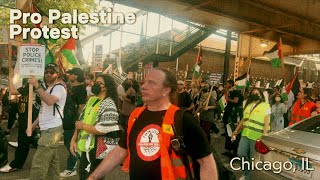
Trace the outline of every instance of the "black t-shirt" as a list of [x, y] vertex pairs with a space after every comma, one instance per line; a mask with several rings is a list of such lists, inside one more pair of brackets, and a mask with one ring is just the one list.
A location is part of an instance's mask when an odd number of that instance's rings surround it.
[[[130, 162], [130, 179], [133, 180], [149, 179], [156, 180], [161, 180], [160, 150], [160, 147], [158, 137], [164, 116], [165, 116], [166, 111], [157, 111], [153, 112], [146, 109], [144, 112], [143, 111], [133, 125], [129, 136]], [[205, 135], [198, 122], [189, 112], [185, 112], [183, 116], [183, 120], [182, 125], [176, 125], [180, 122], [175, 122], [175, 128], [182, 127], [183, 137], [184, 142], [186, 146], [186, 151], [191, 157], [195, 159], [199, 159], [209, 155], [212, 152], [211, 147]], [[120, 147], [127, 149], [126, 131], [125, 130], [120, 139], [119, 144]], [[178, 111], [175, 116], [176, 120], [177, 114], [183, 111]]]
[[190, 94], [185, 91], [181, 93], [178, 93], [178, 107], [183, 108], [189, 108], [191, 105], [192, 101], [190, 95]]
[[21, 95], [19, 98], [19, 103], [18, 108], [19, 118], [20, 116], [23, 117], [27, 117], [28, 115], [28, 102], [29, 88], [28, 88], [24, 86], [17, 89], [18, 91]]
[[231, 108], [239, 106], [242, 106], [243, 98], [240, 97], [242, 96], [241, 93], [237, 90], [235, 89], [229, 92], [228, 99], [236, 99], [234, 98], [238, 97], [238, 103], [234, 103], [229, 101], [227, 104], [227, 107], [225, 108]]
[[[25, 126], [27, 125], [28, 111], [29, 92], [29, 86], [23, 86], [16, 90], [22, 95], [19, 97], [18, 110], [19, 117], [18, 119], [21, 126]], [[33, 121], [38, 117], [41, 100], [39, 96], [37, 94], [36, 96], [36, 100], [34, 104], [33, 104], [32, 113], [32, 121]], [[35, 104], [38, 104], [37, 107]]]
[[80, 104], [86, 104], [87, 98], [87, 96], [86, 85], [82, 84], [81, 85], [75, 86], [73, 86], [70, 93], [74, 102], [77, 106], [78, 108]]

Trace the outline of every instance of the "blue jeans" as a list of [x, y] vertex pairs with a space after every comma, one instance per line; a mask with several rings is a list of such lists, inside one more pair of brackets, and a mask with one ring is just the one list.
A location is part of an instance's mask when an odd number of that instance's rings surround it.
[[68, 150], [69, 154], [67, 161], [67, 170], [68, 170], [72, 171], [76, 169], [77, 157], [73, 156], [71, 152], [70, 151], [70, 143], [73, 136], [75, 130], [64, 130], [64, 144]]
[[[250, 163], [251, 165], [251, 157], [253, 157], [253, 154], [255, 150], [255, 141], [248, 138], [242, 135], [239, 143], [238, 152], [238, 156], [242, 159], [243, 157], [245, 161]], [[247, 164], [244, 164], [244, 175], [246, 180], [248, 180], [250, 179], [249, 174], [249, 169], [250, 165], [248, 168]], [[243, 163], [242, 161], [241, 165]]]

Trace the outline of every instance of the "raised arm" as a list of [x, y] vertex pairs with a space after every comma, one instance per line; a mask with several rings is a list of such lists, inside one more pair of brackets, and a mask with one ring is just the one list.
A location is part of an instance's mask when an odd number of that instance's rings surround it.
[[39, 83], [36, 77], [35, 76], [31, 76], [29, 79], [29, 83], [34, 86], [36, 93], [40, 96], [42, 101], [43, 101], [48, 105], [50, 106], [58, 102], [59, 100], [59, 98], [58, 97], [47, 93], [42, 87]]
[[13, 84], [13, 80], [14, 74], [13, 75], [13, 70], [12, 67], [9, 71], [9, 90], [10, 94], [15, 95], [20, 95], [20, 94], [14, 86]]

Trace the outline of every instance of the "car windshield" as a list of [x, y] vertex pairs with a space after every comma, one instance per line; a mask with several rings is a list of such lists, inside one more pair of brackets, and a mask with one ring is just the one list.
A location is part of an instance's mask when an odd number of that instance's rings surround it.
[[303, 131], [313, 133], [320, 134], [320, 115], [318, 115], [305, 121], [291, 128], [294, 130], [296, 130]]

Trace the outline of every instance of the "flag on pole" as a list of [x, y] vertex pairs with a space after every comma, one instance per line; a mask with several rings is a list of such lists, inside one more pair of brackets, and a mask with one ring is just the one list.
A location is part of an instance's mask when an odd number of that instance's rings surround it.
[[44, 45], [45, 45], [45, 51], [46, 49], [45, 53], [46, 51], [45, 60], [45, 65], [50, 64], [48, 63], [53, 63], [54, 61], [54, 56], [50, 49], [49, 48], [47, 43], [47, 39], [46, 41], [42, 36], [40, 39], [39, 37], [38, 43]]
[[[45, 45], [45, 53], [46, 51], [45, 60], [45, 65], [50, 64], [48, 63], [53, 63], [54, 61], [54, 56], [50, 49], [49, 48], [47, 40], [46, 40], [43, 36], [39, 38], [38, 43], [44, 45]], [[34, 13], [38, 13], [43, 17], [41, 18], [45, 17], [48, 18], [48, 15], [47, 15], [42, 11], [33, 3], [32, 4], [32, 12]], [[53, 43], [57, 43], [55, 42], [58, 41], [51, 38], [49, 38], [49, 42]], [[33, 25], [37, 28], [41, 28], [41, 23], [37, 24], [35, 24]]]
[[77, 60], [75, 56], [73, 51], [77, 50], [76, 49], [76, 40], [74, 38], [70, 38], [61, 49], [60, 51], [63, 56], [67, 61], [69, 63], [73, 65], [76, 65], [77, 64]]
[[70, 38], [64, 45], [60, 50], [59, 57], [59, 59], [57, 63], [58, 64], [60, 68], [63, 73], [66, 72], [67, 69], [72, 68], [76, 65], [78, 65], [80, 64], [77, 59], [75, 55], [76, 47], [76, 41], [74, 38]]
[[218, 103], [222, 111], [223, 109], [224, 111], [225, 106], [226, 108], [227, 103], [225, 95], [224, 95], [219, 99]]
[[240, 90], [244, 88], [247, 89], [249, 88], [249, 83], [250, 85], [249, 80], [250, 76], [251, 60], [250, 60], [248, 68], [246, 72], [247, 73], [245, 73], [241, 76], [239, 76], [239, 77], [235, 79], [235, 82], [236, 88]]
[[193, 73], [196, 79], [197, 78], [198, 78], [200, 74], [200, 67], [202, 63], [202, 47], [200, 44], [197, 58], [196, 63], [193, 68]]
[[282, 41], [280, 37], [279, 43], [275, 44], [269, 51], [264, 51], [263, 55], [271, 60], [271, 65], [274, 67], [281, 67], [282, 65], [283, 54], [282, 51]]
[[291, 90], [292, 91], [293, 91], [294, 94], [297, 94], [299, 91], [300, 86], [300, 82], [298, 81], [297, 76], [299, 72], [299, 68], [297, 68], [297, 70], [294, 76], [290, 82], [286, 87], [285, 90], [286, 88], [286, 93], [289, 94]]
[[235, 84], [237, 89], [239, 90], [249, 87], [249, 75], [246, 71], [246, 73], [241, 76], [240, 76], [236, 79], [235, 80]]

